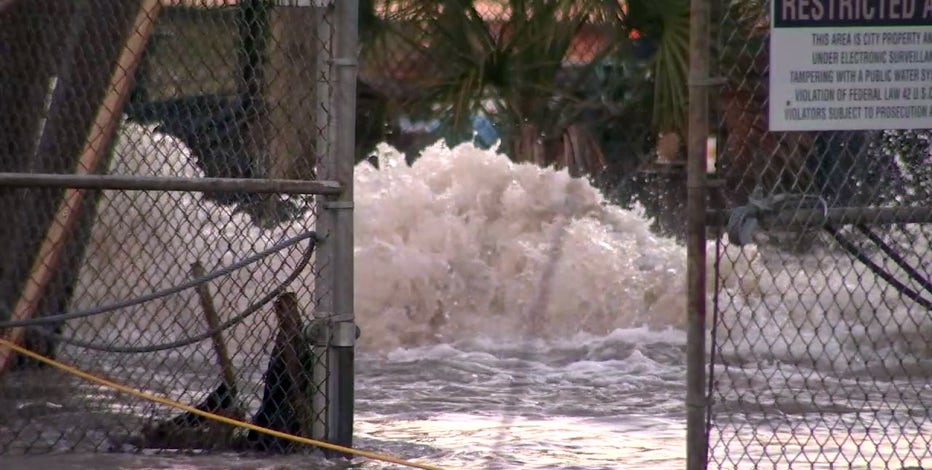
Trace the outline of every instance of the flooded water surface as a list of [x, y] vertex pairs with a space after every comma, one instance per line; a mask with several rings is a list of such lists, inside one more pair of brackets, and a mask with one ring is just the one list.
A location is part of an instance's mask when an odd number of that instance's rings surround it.
[[[432, 147], [411, 167], [392, 149], [379, 150], [380, 169], [362, 163], [356, 174], [356, 315], [362, 331], [357, 367], [355, 444], [360, 448], [451, 468], [675, 469], [685, 467], [685, 358], [684, 307], [685, 249], [672, 240], [654, 235], [643, 215], [611, 206], [586, 182], [552, 170], [513, 164], [503, 155], [466, 145], [454, 148]], [[244, 454], [124, 453], [115, 430], [152, 413], [155, 407], [47, 370], [20, 375], [6, 386], [0, 433], [17, 428], [16, 438], [1, 437], [8, 449], [30, 451], [41, 443], [53, 455], [18, 456], [14, 451], [0, 458], [2, 469], [220, 469], [345, 468], [347, 462], [328, 462], [315, 455], [267, 456]], [[132, 193], [108, 193], [102, 204], [98, 223], [76, 296], [76, 309], [119, 299], [117, 285], [132, 286], [155, 277], [169, 285], [185, 280], [191, 250], [210, 266], [227, 263], [313, 225], [310, 217], [277, 229], [236, 238], [231, 231], [244, 216], [187, 194], [182, 201]], [[791, 453], [831, 441], [833, 431], [805, 425], [809, 411], [830, 412], [857, 428], [861, 413], [878, 405], [884, 395], [908, 385], [927, 388], [889, 412], [892, 421], [923, 412], [932, 362], [920, 349], [911, 351], [918, 377], [891, 377], [862, 384], [870, 369], [845, 378], [836, 374], [833, 353], [845, 350], [850, 339], [826, 336], [824, 358], [808, 365], [822, 383], [798, 382], [791, 377], [805, 354], [790, 347], [761, 359], [751, 343], [729, 337], [723, 342], [735, 390], [766, 395], [784, 418], [803, 424], [779, 447]], [[146, 384], [147, 389], [194, 402], [216, 382], [209, 345], [198, 345], [151, 356], [130, 358], [64, 347], [62, 360], [115, 373], [114, 379]], [[75, 335], [152, 340], [155, 335], [183, 334], [186, 327], [172, 316], [197, 302], [187, 294], [118, 318], [97, 319], [69, 326]], [[124, 130], [120, 150], [125, 171], [138, 171], [132, 158], [156, 164], [154, 174], [198, 175], [181, 143], [131, 127]], [[218, 292], [242, 292], [243, 296], [222, 296], [220, 308], [241, 309], [255, 293], [283, 277], [272, 260], [215, 284]], [[260, 320], [249, 320], [229, 332], [239, 367], [269, 343], [248, 340], [273, 334]], [[768, 426], [737, 398], [718, 404], [734, 413], [736, 454], [751, 431]], [[763, 302], [786, 291], [786, 281], [759, 278], [753, 288], [737, 280], [723, 287], [741, 290], [746, 302]], [[928, 452], [911, 454], [908, 436], [904, 440], [877, 444], [905, 454], [903, 462], [932, 465]], [[144, 222], [145, 207], [159, 207], [178, 230], [156, 231]], [[839, 442], [828, 454], [844, 455], [862, 447], [866, 440]], [[775, 320], [762, 330], [745, 332], [756, 337], [798, 324]], [[835, 314], [815, 311], [804, 300], [787, 317]], [[257, 367], [241, 372], [257, 391], [262, 371]], [[903, 338], [925, 334], [928, 320], [919, 319]], [[352, 463], [365, 469], [398, 467], [358, 458]], [[764, 377], [752, 375], [761, 360], [772, 366], [774, 373]], [[762, 272], [757, 265], [737, 263], [722, 270]], [[829, 273], [825, 282], [844, 283], [844, 276]], [[866, 357], [887, 346], [863, 346]], [[314, 276], [307, 272], [298, 281], [312, 286]], [[913, 430], [918, 435], [932, 431], [922, 423]], [[91, 437], [76, 437], [93, 422]], [[814, 398], [800, 396], [801, 389], [816, 390]], [[754, 363], [742, 377], [742, 361]], [[738, 315], [742, 304], [725, 308]], [[810, 469], [831, 462], [807, 462]]]

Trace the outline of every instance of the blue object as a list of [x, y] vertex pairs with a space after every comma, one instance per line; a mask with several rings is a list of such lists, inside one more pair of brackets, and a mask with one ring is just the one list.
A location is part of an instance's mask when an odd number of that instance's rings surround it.
[[473, 142], [478, 146], [486, 149], [490, 148], [500, 140], [499, 134], [491, 120], [483, 114], [476, 114], [472, 116], [473, 138]]

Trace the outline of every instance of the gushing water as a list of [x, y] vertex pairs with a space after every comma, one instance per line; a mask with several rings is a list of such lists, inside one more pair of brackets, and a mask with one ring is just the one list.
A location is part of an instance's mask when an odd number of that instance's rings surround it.
[[683, 311], [683, 248], [650, 232], [644, 217], [608, 204], [586, 180], [571, 178], [567, 172], [510, 162], [504, 155], [465, 144], [451, 149], [438, 145], [428, 148], [412, 166], [407, 166], [401, 154], [384, 146], [378, 153], [381, 170], [365, 164], [357, 170], [356, 263], [357, 306], [362, 323], [373, 343], [389, 347], [451, 341], [479, 336], [503, 339], [518, 337], [552, 338], [569, 336], [579, 332], [606, 334], [615, 329], [648, 325], [660, 328], [678, 324]]
[[[680, 328], [684, 315], [685, 248], [651, 233], [643, 214], [609, 205], [589, 183], [560, 171], [513, 163], [502, 154], [465, 145], [449, 148], [433, 145], [411, 166], [390, 147], [378, 148], [379, 170], [365, 163], [356, 168], [355, 255], [356, 316], [363, 332], [357, 382], [357, 446], [464, 468], [674, 468], [682, 466], [685, 338]], [[731, 248], [721, 257], [722, 291], [729, 299], [720, 309], [733, 328], [720, 338], [721, 351], [740, 370], [722, 379], [740, 381], [741, 363], [772, 363], [773, 373], [764, 378], [748, 373], [736, 391], [767, 390], [774, 405], [800, 399], [793, 387], [821, 374], [788, 378], [780, 363], [808, 363], [814, 370], [838, 371], [857, 360], [864, 370], [893, 359], [928, 365], [932, 353], [922, 346], [932, 341], [929, 319], [888, 296], [882, 282], [847, 261], [823, 267], [815, 257], [773, 258], [753, 247]], [[105, 191], [72, 308], [88, 307], [142, 294], [190, 279], [190, 264], [198, 260], [210, 269], [225, 265], [314, 226], [312, 213], [268, 231], [256, 228], [246, 215], [203, 199], [199, 194]], [[191, 292], [69, 327], [76, 336], [120, 343], [164, 341], [191, 334], [200, 308]], [[181, 142], [136, 126], [124, 128], [110, 171], [118, 174], [200, 176]], [[159, 355], [123, 362], [121, 377], [193, 401], [214, 382], [195, 382], [212, 363], [208, 344], [168, 352], [170, 371], [159, 370]], [[301, 251], [297, 247], [211, 284], [220, 312], [237, 312], [289, 274]], [[254, 316], [228, 333], [237, 360], [255, 384], [260, 380], [258, 369], [273, 333], [267, 314]], [[852, 378], [823, 379], [812, 404], [846, 395]], [[313, 311], [314, 274], [308, 269], [294, 285], [303, 306]], [[66, 348], [65, 356], [77, 361], [118, 361]], [[839, 323], [853, 334], [841, 337], [833, 326]], [[797, 304], [784, 302], [787, 291], [799, 297]], [[883, 344], [870, 340], [882, 333], [891, 340]], [[854, 282], [871, 287], [859, 295]], [[828, 433], [813, 441], [828, 442]], [[171, 458], [158, 464], [171, 468]], [[223, 462], [236, 465], [237, 456]]]
[[[451, 149], [438, 145], [428, 148], [412, 166], [407, 166], [401, 154], [385, 146], [378, 150], [381, 170], [364, 163], [356, 171], [356, 314], [363, 331], [362, 348], [383, 351], [402, 346], [417, 346], [477, 337], [510, 338], [564, 338], [579, 332], [604, 335], [618, 328], [676, 326], [683, 315], [684, 249], [671, 240], [653, 235], [642, 215], [612, 206], [585, 180], [571, 178], [567, 172], [514, 163], [502, 154], [465, 144]], [[194, 193], [112, 192], [103, 198], [89, 253], [76, 296], [80, 306], [96, 305], [190, 279], [189, 265], [197, 259], [208, 266], [228, 264], [299, 230], [314, 228], [312, 215], [264, 233], [250, 224], [246, 215], [218, 206]], [[188, 176], [201, 174], [182, 145], [170, 137], [148, 134], [131, 125], [122, 137], [111, 173]], [[262, 289], [284, 277], [294, 260], [266, 262], [241, 271], [217, 285], [224, 308], [241, 309]], [[194, 310], [195, 298], [190, 294], [172, 298], [162, 311]], [[123, 314], [123, 319], [153, 315], [164, 331], [167, 318], [152, 310], [146, 315]], [[311, 289], [298, 289], [304, 305], [312, 305]], [[132, 325], [122, 323], [107, 331], [123, 336]], [[299, 282], [313, 287], [314, 278], [307, 272]], [[143, 305], [135, 314], [153, 308]]]
[[[546, 468], [556, 464], [609, 467], [620, 455], [640, 455], [637, 448], [653, 436], [663, 443], [644, 461], [677, 459], [681, 452], [678, 417], [683, 373], [683, 335], [677, 328], [683, 315], [684, 248], [652, 233], [643, 215], [611, 206], [586, 180], [570, 178], [567, 172], [512, 163], [505, 155], [467, 145], [450, 148], [433, 145], [410, 167], [399, 153], [385, 146], [378, 150], [379, 169], [363, 163], [356, 170], [356, 315], [362, 331], [357, 398], [360, 444], [412, 457], [434, 454], [451, 465]], [[254, 227], [245, 215], [194, 194], [107, 192], [103, 198], [76, 296], [76, 308], [106, 303], [190, 279], [189, 264], [198, 260], [211, 269], [260, 250], [285, 237], [313, 227], [313, 214], [265, 232]], [[74, 330], [88, 338], [144, 343], [190, 335], [199, 306], [192, 292], [83, 323]], [[200, 176], [185, 147], [170, 137], [129, 125], [121, 135], [111, 173]], [[220, 312], [236, 312], [284, 277], [299, 253], [294, 249], [284, 257], [273, 257], [212, 284]], [[228, 333], [238, 363], [255, 364], [273, 332], [261, 314]], [[160, 380], [166, 391], [185, 394], [172, 379], [198, 375], [196, 367], [187, 372], [185, 358], [211, 356], [208, 344], [168, 352], [177, 369]], [[313, 274], [301, 276], [297, 290], [303, 304], [312, 307]], [[151, 387], [152, 375], [140, 364], [133, 379]], [[631, 414], [624, 424], [601, 421], [604, 415]], [[420, 446], [439, 437], [439, 426], [445, 428], [439, 450]], [[607, 445], [611, 434], [624, 431], [630, 438]], [[571, 446], [553, 455], [562, 439], [568, 439]], [[157, 363], [164, 356], [154, 355], [140, 362]], [[446, 449], [460, 439], [465, 448]]]

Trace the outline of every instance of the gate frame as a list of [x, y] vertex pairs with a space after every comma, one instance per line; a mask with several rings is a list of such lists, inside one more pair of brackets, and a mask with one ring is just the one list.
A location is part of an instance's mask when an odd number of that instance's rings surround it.
[[334, 32], [331, 36], [333, 51], [330, 67], [323, 67], [333, 75], [334, 90], [330, 96], [333, 119], [328, 121], [327, 138], [333, 145], [328, 154], [333, 158], [322, 169], [320, 177], [337, 181], [343, 190], [338, 194], [318, 199], [318, 234], [321, 238], [322, 255], [332, 260], [329, 279], [322, 275], [323, 280], [331, 284], [329, 291], [325, 290], [319, 308], [330, 315], [329, 321], [327, 405], [326, 429], [329, 442], [346, 447], [352, 447], [354, 411], [354, 363], [357, 332], [354, 310], [354, 192], [356, 85], [358, 65], [358, 28], [359, 0], [331, 0], [320, 24], [320, 32], [328, 28], [327, 17], [332, 10]]
[[[326, 92], [316, 111], [324, 118], [325, 130], [318, 140], [318, 159], [321, 169], [315, 180], [166, 177], [98, 174], [83, 166], [74, 174], [28, 173], [0, 172], [0, 188], [62, 188], [69, 194], [60, 201], [59, 212], [72, 213], [77, 205], [73, 200], [88, 190], [184, 191], [188, 192], [231, 191], [262, 193], [317, 195], [316, 230], [319, 237], [314, 269], [319, 272], [314, 291], [318, 307], [315, 316], [324, 318], [328, 327], [326, 355], [328, 368], [325, 403], [318, 403], [316, 393], [313, 405], [323, 404], [327, 409], [323, 428], [318, 426], [312, 432], [312, 437], [346, 447], [352, 447], [354, 404], [354, 361], [357, 332], [353, 305], [354, 295], [353, 177], [355, 158], [356, 83], [358, 47], [358, 0], [316, 0], [298, 2], [296, 6], [325, 8], [317, 26], [328, 34], [319, 34], [317, 57], [326, 66], [320, 69], [318, 92]], [[133, 44], [123, 45], [126, 59], [115, 68], [110, 90], [100, 108], [97, 125], [86, 140], [85, 153], [95, 155], [105, 149], [117, 130], [121, 113], [110, 110], [122, 109], [128, 95], [130, 79], [147, 41], [159, 3], [151, 0], [140, 9], [140, 17], [150, 21], [138, 36], [130, 36]], [[0, 378], [14, 351], [2, 350], [0, 356]], [[58, 237], [67, 237], [69, 229], [60, 229]], [[333, 54], [323, 58], [328, 46]], [[321, 270], [320, 266], [328, 263], [330, 268]], [[39, 294], [44, 287], [36, 286]]]
[[685, 399], [687, 419], [687, 470], [706, 469], [708, 454], [708, 433], [707, 422], [708, 398], [706, 394], [706, 347], [705, 343], [706, 315], [706, 210], [707, 184], [706, 180], [709, 125], [708, 87], [718, 82], [709, 77], [710, 38], [709, 29], [711, 0], [690, 0], [689, 15], [690, 28], [689, 41], [687, 169], [687, 300], [686, 304], [687, 334], [686, 358], [687, 362], [686, 393]]
[[[718, 267], [722, 237], [732, 210], [722, 207], [720, 191], [723, 181], [716, 178], [708, 180], [707, 175], [714, 172], [715, 146], [708, 143], [717, 136], [709, 130], [713, 110], [709, 105], [709, 88], [726, 85], [726, 78], [709, 76], [717, 58], [713, 59], [710, 24], [721, 21], [725, 4], [722, 0], [690, 0], [689, 79], [687, 162], [687, 288], [686, 299], [687, 339], [686, 352], [687, 470], [707, 469], [709, 456], [709, 435], [712, 423], [712, 399], [715, 359], [714, 344], [719, 287]], [[785, 227], [794, 228], [854, 225], [866, 223], [883, 224], [932, 224], [932, 204], [912, 205], [897, 207], [865, 206], [779, 209], [756, 215], [764, 227]], [[712, 350], [707, 353], [706, 336], [708, 302], [713, 302]], [[716, 242], [713, 265], [707, 264], [707, 236], [712, 236]], [[712, 292], [706, 292], [707, 279], [710, 268], [713, 276]], [[785, 133], [789, 131], [771, 131], [766, 132]]]

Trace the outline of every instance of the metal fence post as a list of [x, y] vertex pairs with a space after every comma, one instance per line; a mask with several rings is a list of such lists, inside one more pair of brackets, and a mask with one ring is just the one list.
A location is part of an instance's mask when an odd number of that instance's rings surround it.
[[709, 75], [709, 0], [690, 0], [689, 88], [687, 187], [687, 295], [688, 339], [686, 351], [687, 361], [687, 470], [698, 470], [706, 468], [707, 452], [705, 381], [706, 257], [705, 213], [706, 209], [706, 152], [709, 129], [709, 111], [707, 89], [711, 82]]
[[330, 404], [328, 412], [328, 435], [331, 442], [348, 447], [352, 445], [354, 402], [354, 351], [356, 335], [356, 327], [354, 319], [354, 296], [353, 177], [355, 150], [355, 130], [358, 18], [358, 0], [338, 0], [335, 5], [334, 18], [333, 70], [335, 78], [335, 86], [333, 94], [333, 123], [331, 128], [333, 157], [332, 176], [342, 183], [344, 190], [339, 196], [328, 199], [327, 208], [332, 214], [333, 228], [332, 239], [333, 311], [330, 350], [330, 381], [328, 385]]
[[[315, 230], [320, 238], [314, 268], [317, 275], [315, 291], [316, 317], [326, 324], [320, 326], [322, 331], [317, 339], [315, 352], [315, 377], [317, 392], [312, 399], [316, 426], [312, 428], [312, 433], [316, 439], [329, 440], [334, 435], [331, 428], [330, 409], [339, 403], [331, 400], [331, 382], [335, 377], [330, 358], [330, 343], [331, 331], [329, 323], [334, 311], [333, 287], [334, 283], [334, 212], [328, 208], [332, 198], [317, 197]], [[333, 147], [334, 130], [333, 99], [334, 87], [332, 70], [333, 42], [332, 26], [334, 4], [329, 1], [320, 5], [321, 11], [317, 18], [316, 32], [318, 37], [317, 64], [317, 87], [315, 101], [317, 113], [316, 167], [318, 178], [335, 178], [336, 154]]]

